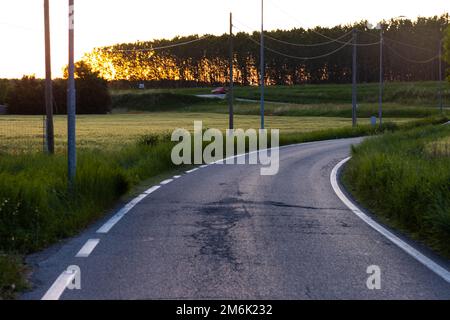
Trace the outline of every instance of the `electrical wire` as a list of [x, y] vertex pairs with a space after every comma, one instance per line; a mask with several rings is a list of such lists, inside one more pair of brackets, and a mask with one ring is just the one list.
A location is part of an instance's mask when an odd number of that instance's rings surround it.
[[397, 40], [392, 39], [388, 37], [384, 36], [383, 38], [385, 39], [401, 45], [417, 49], [419, 49], [430, 52], [433, 52], [433, 50], [410, 44]]
[[[320, 43], [312, 44], [305, 44], [293, 43], [281, 40], [271, 36], [265, 33], [264, 37], [285, 44], [300, 47], [315, 47], [329, 44], [338, 42], [345, 43], [340, 41], [339, 40], [351, 34], [353, 30], [351, 30], [338, 38], [333, 40]], [[239, 25], [248, 30], [248, 33], [252, 32], [250, 27], [240, 21], [236, 19], [234, 20], [237, 20]], [[243, 30], [234, 24], [233, 23], [233, 27], [235, 27], [240, 31], [245, 33], [246, 31]]]
[[326, 45], [338, 42], [341, 42], [337, 40], [339, 40], [346, 37], [347, 36], [353, 32], [351, 31], [347, 33], [334, 40], [324, 42], [320, 43], [310, 44], [306, 44], [294, 43], [278, 39], [269, 35], [265, 34], [265, 38], [268, 38], [274, 41], [285, 44], [293, 46], [302, 47], [314, 47]]
[[397, 51], [390, 46], [388, 45], [385, 46], [390, 49], [395, 55], [404, 60], [411, 63], [422, 64], [426, 64], [431, 62], [439, 58], [440, 58], [440, 56], [439, 54], [429, 59], [425, 60], [417, 60], [408, 58], [402, 55]]
[[[265, 37], [277, 42], [289, 45], [300, 47], [312, 47], [321, 46], [333, 43], [346, 44], [347, 42], [340, 40], [342, 39], [349, 35], [354, 31], [352, 30], [351, 30], [337, 38], [333, 38], [325, 35], [313, 29], [308, 29], [308, 31], [310, 31], [328, 39], [329, 41], [319, 43], [311, 44], [304, 44], [294, 43], [282, 40], [276, 38], [266, 34]], [[379, 45], [381, 41], [376, 41], [378, 42], [368, 43], [357, 43], [356, 46], [360, 47], [364, 46], [368, 46]], [[283, 11], [280, 7], [277, 6], [277, 8], [293, 19], [297, 22], [299, 22], [287, 13]], [[247, 26], [241, 22], [238, 23], [240, 24], [248, 29], [252, 29]]]
[[[348, 45], [354, 40], [352, 38], [348, 41], [343, 43], [343, 45], [336, 49], [330, 52], [321, 55], [309, 57], [302, 57], [290, 55], [281, 52], [266, 46], [264, 46], [265, 49], [276, 54], [289, 58], [301, 60], [311, 60], [323, 58], [331, 55], [338, 52]], [[256, 44], [260, 46], [262, 46], [260, 42], [247, 35], [247, 38]], [[241, 28], [235, 26], [239, 31], [244, 32], [244, 31], [240, 29]]]
[[[433, 52], [433, 50], [426, 48], [418, 46], [401, 41], [390, 38], [384, 35], [383, 34], [383, 39], [386, 40], [388, 40], [401, 45], [409, 47], [426, 51], [431, 52]], [[364, 31], [366, 35], [368, 35], [375, 38], [379, 38], [379, 35], [375, 35], [371, 33], [368, 31]]]
[[[274, 2], [273, 1], [269, 1], [270, 3], [280, 11], [297, 23], [300, 23], [299, 20], [291, 15], [279, 6]], [[331, 41], [336, 42], [340, 42], [335, 40], [338, 40], [321, 33], [316, 30], [311, 28], [309, 30]]]
[[[333, 55], [333, 54], [338, 52], [348, 45], [353, 41], [349, 39], [349, 41], [345, 43], [340, 47], [328, 53], [316, 56], [308, 57], [302, 57], [290, 55], [281, 52], [273, 49], [266, 46], [264, 46], [265, 49], [276, 54], [289, 58], [294, 59], [306, 61], [304, 60], [313, 60], [322, 58]], [[255, 40], [249, 36], [248, 37], [249, 39], [256, 44], [260, 46], [261, 44], [260, 42]]]
[[[432, 50], [418, 46], [410, 44], [400, 41], [388, 38], [389, 37], [384, 37], [384, 38], [402, 45], [430, 52], [432, 52]], [[279, 6], [272, 1], [268, 1], [279, 10], [292, 19], [298, 23], [300, 22]], [[341, 39], [334, 39], [328, 36], [321, 33], [314, 29], [308, 29], [311, 31], [317, 34], [334, 42], [342, 43], [343, 42], [339, 41]], [[380, 44], [380, 41], [379, 41], [375, 43], [365, 44], [357, 44], [357, 46], [362, 46], [366, 45], [368, 46], [373, 45]], [[377, 36], [371, 34], [370, 32], [365, 33], [375, 37]]]
[[32, 28], [25, 26], [20, 25], [12, 24], [5, 22], [0, 22], [0, 25], [2, 25], [13, 28], [20, 29], [28, 30], [32, 30]]
[[193, 40], [173, 44], [164, 46], [147, 48], [127, 49], [110, 49], [110, 51], [115, 52], [140, 52], [153, 51], [167, 49], [186, 45], [194, 43], [211, 37], [211, 35], [207, 35]]
[[26, 31], [41, 32], [40, 28], [37, 28], [23, 25], [19, 25], [13, 24], [6, 22], [0, 22], [0, 26], [1, 25], [12, 28], [19, 29]]

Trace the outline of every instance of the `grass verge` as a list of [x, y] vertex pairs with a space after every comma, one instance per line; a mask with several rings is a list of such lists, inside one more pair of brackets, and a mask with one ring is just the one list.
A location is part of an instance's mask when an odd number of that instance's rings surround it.
[[[5, 155], [0, 158], [0, 274], [1, 297], [10, 298], [18, 291], [23, 289], [23, 264], [19, 257], [46, 247], [61, 239], [74, 235], [112, 208], [117, 201], [133, 187], [145, 180], [176, 169], [171, 160], [171, 151], [174, 143], [167, 140], [167, 135], [151, 134], [141, 138], [138, 142], [119, 150], [89, 150], [83, 149], [79, 151], [77, 177], [73, 190], [69, 190], [66, 171], [66, 157], [62, 154], [57, 154], [51, 157], [42, 154], [26, 155]], [[423, 120], [399, 125], [387, 123], [382, 129], [368, 126], [361, 126], [354, 129], [348, 127], [303, 133], [291, 133], [281, 134], [280, 145], [322, 140], [369, 135], [447, 121], [447, 119], [440, 118]]]
[[419, 240], [446, 257], [450, 257], [450, 160], [448, 152], [449, 148], [450, 126], [428, 126], [423, 128], [415, 128], [407, 131], [391, 133], [365, 141], [352, 150], [353, 157], [345, 168], [343, 175], [343, 182], [345, 186], [361, 204], [368, 208], [386, 223], [409, 234], [413, 238]]

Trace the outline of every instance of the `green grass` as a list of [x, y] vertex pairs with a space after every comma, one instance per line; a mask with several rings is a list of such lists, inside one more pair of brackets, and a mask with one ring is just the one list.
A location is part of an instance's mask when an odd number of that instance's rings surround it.
[[[351, 103], [351, 84], [345, 84], [339, 85], [333, 84], [323, 84], [319, 85], [274, 86], [266, 86], [265, 95], [267, 101], [285, 102], [297, 104], [307, 104], [311, 105], [324, 104], [340, 104]], [[383, 96], [384, 102], [431, 107], [437, 106], [438, 100], [437, 90], [439, 86], [438, 82], [429, 81], [427, 82], [386, 82], [384, 86], [384, 92]], [[165, 93], [169, 92], [175, 94], [189, 95], [200, 94], [209, 94], [212, 88], [183, 88], [179, 89], [159, 89], [137, 90], [121, 90], [113, 91], [113, 95], [128, 93], [138, 94], [155, 93]], [[358, 101], [361, 103], [376, 103], [378, 100], [378, 92], [379, 88], [377, 83], [358, 84]], [[242, 87], [235, 87], [235, 96], [238, 98], [253, 99], [258, 100], [260, 96], [259, 88], [256, 86]], [[448, 106], [450, 103], [450, 83], [446, 82], [444, 85], [444, 100]]]
[[[266, 88], [266, 103], [265, 114], [271, 116], [306, 116], [351, 117], [351, 85], [305, 85], [303, 86], [270, 86]], [[168, 111], [187, 112], [228, 113], [228, 102], [223, 100], [215, 100], [199, 98], [193, 95], [209, 93], [211, 88], [189, 88], [183, 89], [116, 90], [112, 92], [114, 110], [155, 112]], [[439, 84], [435, 82], [417, 82], [415, 83], [390, 83], [386, 84], [384, 95], [383, 113], [384, 117], [426, 117], [438, 115], [440, 111], [438, 110], [437, 89]], [[378, 116], [378, 84], [362, 84], [358, 86], [359, 106], [357, 112], [358, 117], [367, 118], [373, 116]], [[242, 101], [238, 99], [235, 103], [234, 110], [236, 115], [258, 115], [260, 111], [259, 102]], [[260, 92], [258, 87], [236, 87], [235, 92], [236, 98], [259, 100]], [[450, 104], [450, 85], [444, 84], [444, 103]], [[445, 112], [450, 111], [446, 107]]]
[[[277, 103], [269, 102], [265, 104], [265, 115], [270, 116], [312, 117], [329, 117], [352, 118], [351, 104], [317, 104], [313, 105], [307, 104]], [[403, 105], [395, 103], [385, 103], [383, 106], [383, 117], [390, 118], [421, 118], [439, 115], [440, 111], [436, 108]], [[177, 110], [181, 112], [213, 112], [217, 113], [228, 114], [228, 103], [219, 101], [214, 104], [201, 104], [183, 107]], [[238, 101], [234, 103], [234, 113], [237, 115], [260, 115], [260, 105], [256, 103]], [[369, 118], [372, 116], [378, 117], [378, 104], [370, 103], [358, 104], [357, 117], [362, 118]]]
[[360, 202], [387, 223], [408, 233], [414, 238], [422, 241], [444, 255], [450, 258], [450, 160], [448, 152], [448, 143], [450, 136], [450, 126], [432, 126], [423, 128], [416, 128], [409, 131], [393, 133], [367, 140], [352, 150], [353, 157], [344, 171], [343, 180], [346, 187]]
[[[351, 102], [351, 85], [310, 85], [290, 87], [280, 86], [268, 87], [265, 94], [267, 100], [272, 101], [290, 102], [301, 104], [345, 103]], [[409, 83], [395, 82], [385, 83], [383, 98], [384, 102], [391, 102], [416, 105], [433, 106], [437, 106], [437, 94], [438, 82], [413, 82]], [[358, 84], [358, 102], [373, 103], [378, 101], [378, 94], [379, 87], [377, 83], [369, 84]], [[253, 99], [257, 99], [260, 95], [256, 87], [251, 90], [248, 88], [237, 88], [236, 93], [237, 97]], [[444, 96], [449, 102], [450, 94], [450, 84], [446, 83], [445, 88]]]
[[18, 291], [24, 290], [28, 287], [26, 282], [24, 278], [24, 274], [26, 271], [22, 261], [21, 257], [16, 255], [10, 254], [6, 255], [0, 253], [0, 300], [5, 299], [13, 299]]

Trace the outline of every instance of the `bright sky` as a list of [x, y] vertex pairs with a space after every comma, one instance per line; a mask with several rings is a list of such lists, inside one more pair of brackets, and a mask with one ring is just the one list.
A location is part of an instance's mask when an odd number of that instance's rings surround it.
[[[178, 35], [201, 34], [222, 34], [228, 31], [229, 12], [232, 11], [238, 25], [245, 25], [255, 30], [260, 28], [260, 0], [124, 0], [75, 0], [76, 59], [95, 47], [124, 42], [130, 42], [156, 39], [161, 37], [170, 38]], [[402, 15], [410, 17], [439, 15], [450, 11], [450, 0], [378, 0], [374, 1], [352, 0], [265, 0], [265, 29], [289, 29], [296, 27], [332, 26], [338, 24], [345, 24], [366, 19], [374, 23], [381, 20]], [[0, 78], [20, 77], [24, 74], [36, 74], [39, 78], [44, 76], [44, 53], [43, 0], [0, 0]], [[67, 62], [67, 30], [68, 0], [50, 0], [51, 13], [53, 76], [61, 76], [63, 67]]]

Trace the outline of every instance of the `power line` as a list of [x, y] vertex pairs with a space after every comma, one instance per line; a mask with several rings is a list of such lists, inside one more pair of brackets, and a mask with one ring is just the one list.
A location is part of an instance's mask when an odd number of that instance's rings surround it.
[[40, 28], [42, 27], [34, 27], [22, 25], [13, 24], [6, 22], [0, 22], [0, 26], [1, 25], [12, 28], [19, 29], [26, 31], [32, 31], [38, 33], [44, 31]]
[[[314, 47], [321, 46], [334, 43], [346, 44], [349, 42], [343, 41], [340, 40], [342, 39], [349, 35], [354, 31], [350, 29], [350, 31], [339, 37], [335, 39], [328, 41], [320, 43], [308, 44], [294, 43], [278, 39], [274, 37], [267, 34], [265, 34], [265, 38], [268, 38], [274, 41], [285, 44], [300, 47]], [[379, 45], [380, 41], [376, 42], [370, 43], [359, 43], [355, 45], [357, 46], [368, 46]], [[242, 26], [248, 29], [250, 29], [250, 28], [241, 22], [238, 23], [242, 25]], [[240, 31], [245, 32], [239, 28], [238, 28]]]
[[337, 40], [339, 40], [347, 36], [353, 32], [351, 31], [350, 31], [345, 34], [334, 40], [324, 42], [320, 43], [310, 44], [306, 44], [294, 43], [282, 40], [276, 38], [266, 34], [265, 37], [277, 42], [289, 45], [300, 47], [314, 47], [326, 45], [333, 43], [340, 42]]
[[[300, 23], [299, 20], [291, 15], [279, 6], [274, 2], [273, 1], [269, 1], [270, 3], [280, 11], [297, 23]], [[338, 40], [336, 39], [335, 39], [319, 32], [317, 30], [310, 28], [309, 30], [325, 38], [334, 42], [340, 42], [335, 40]]]
[[[310, 31], [320, 35], [328, 39], [329, 41], [313, 44], [303, 44], [293, 43], [281, 40], [278, 39], [267, 35], [266, 33], [265, 37], [266, 37], [279, 42], [291, 45], [305, 47], [311, 47], [325, 45], [330, 44], [335, 42], [343, 44], [347, 42], [339, 41], [343, 38], [344, 38], [349, 35], [354, 31], [352, 30], [351, 30], [337, 38], [333, 38], [319, 33], [313, 29], [309, 29], [306, 31]], [[238, 20], [234, 19], [240, 24], [251, 32], [252, 28]], [[284, 13], [294, 19], [294, 18], [283, 11]], [[240, 30], [244, 33], [246, 31]], [[278, 7], [278, 9], [282, 10], [282, 9]], [[298, 22], [296, 19], [294, 21]]]
[[390, 46], [388, 45], [385, 46], [390, 49], [395, 55], [404, 60], [411, 63], [424, 64], [430, 63], [431, 62], [439, 58], [439, 54], [429, 59], [423, 60], [417, 60], [408, 58], [402, 55], [397, 51]]
[[[332, 51], [325, 54], [316, 56], [308, 57], [302, 57], [290, 55], [283, 53], [273, 49], [266, 46], [264, 46], [265, 49], [276, 54], [289, 58], [300, 60], [313, 60], [323, 58], [331, 55], [341, 50], [352, 42], [351, 38], [349, 41], [345, 43], [340, 47]], [[256, 40], [255, 40], [249, 36], [247, 37], [253, 42], [258, 45], [262, 45]]]
[[206, 39], [211, 37], [211, 35], [206, 35], [208, 36], [204, 36], [197, 39], [192, 40], [174, 44], [164, 46], [147, 48], [126, 49], [110, 49], [110, 51], [117, 52], [140, 52], [153, 51], [167, 49], [190, 44]]
[[388, 37], [384, 36], [384, 39], [386, 39], [395, 43], [405, 46], [417, 49], [419, 49], [430, 52], [433, 52], [433, 50], [426, 48], [425, 48], [411, 44], [407, 43], [397, 40], [392, 39]]
[[[431, 52], [433, 52], [433, 50], [415, 45], [401, 41], [397, 40], [387, 37], [384, 34], [383, 38], [398, 44], [409, 47], [426, 51]], [[365, 34], [375, 38], [379, 38], [379, 36], [377, 35], [375, 35], [368, 31], [364, 30]]]
[[[302, 46], [306, 47], [311, 46], [317, 46], [324, 45], [336, 42], [337, 43], [343, 44], [347, 44], [347, 42], [343, 41], [340, 40], [354, 31], [352, 30], [351, 30], [344, 35], [337, 38], [333, 38], [322, 33], [312, 28], [311, 28], [307, 30], [325, 38], [329, 40], [329, 41], [321, 43], [315, 44], [297, 44], [283, 41], [272, 37], [267, 35], [265, 36], [275, 41], [277, 41], [285, 44], [297, 46]], [[272, 3], [276, 8], [295, 21], [295, 22], [300, 23], [299, 21], [273, 2]], [[377, 41], [379, 42], [369, 43], [364, 43], [356, 44], [356, 46], [370, 46], [377, 45], [381, 42]]]

